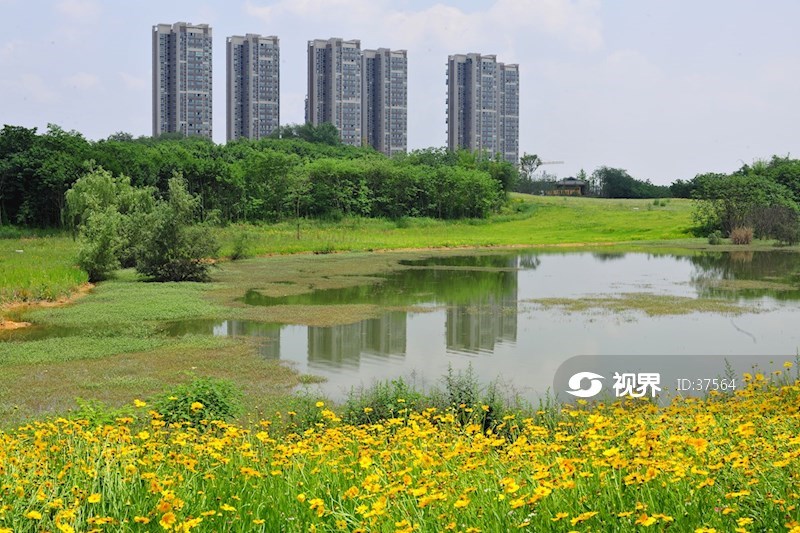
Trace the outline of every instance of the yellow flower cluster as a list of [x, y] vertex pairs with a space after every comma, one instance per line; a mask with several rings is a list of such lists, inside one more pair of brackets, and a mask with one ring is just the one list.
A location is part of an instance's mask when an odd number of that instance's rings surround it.
[[0, 531], [119, 531], [145, 526], [168, 531], [440, 531], [583, 531], [661, 529], [672, 531], [800, 531], [800, 388], [796, 383], [777, 386], [763, 379], [750, 379], [748, 388], [730, 396], [715, 395], [703, 400], [685, 399], [663, 408], [644, 401], [591, 406], [563, 407], [560, 412], [537, 412], [526, 418], [510, 414], [491, 430], [482, 423], [488, 411], [475, 406], [470, 422], [450, 411], [401, 412], [398, 417], [362, 426], [347, 425], [320, 401], [320, 423], [297, 433], [274, 435], [268, 420], [251, 429], [215, 421], [203, 427], [164, 423], [156, 412], [145, 421], [122, 417], [113, 425], [93, 425], [86, 421], [61, 419], [30, 424], [0, 435]]

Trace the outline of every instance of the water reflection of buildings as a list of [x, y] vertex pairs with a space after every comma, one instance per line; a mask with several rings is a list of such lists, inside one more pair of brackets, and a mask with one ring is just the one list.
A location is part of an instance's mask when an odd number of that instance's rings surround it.
[[[516, 271], [491, 272], [493, 277], [492, 290], [476, 291], [475, 296], [468, 304], [448, 307], [446, 318], [446, 341], [447, 351], [473, 353], [494, 351], [496, 343], [516, 342], [517, 334], [517, 320], [518, 276]], [[512, 258], [510, 266], [515, 266], [516, 258]]]
[[280, 339], [281, 325], [275, 324], [267, 324], [255, 322], [234, 320], [227, 320], [213, 326], [212, 333], [215, 336], [238, 337], [251, 337], [257, 340], [256, 345], [258, 354], [266, 358], [273, 359], [280, 359]]
[[308, 327], [308, 360], [309, 364], [322, 363], [332, 366], [358, 366], [363, 355], [367, 354], [377, 356], [403, 356], [406, 352], [407, 330], [407, 314], [403, 312], [390, 312], [379, 318], [365, 320], [357, 323], [327, 327]]

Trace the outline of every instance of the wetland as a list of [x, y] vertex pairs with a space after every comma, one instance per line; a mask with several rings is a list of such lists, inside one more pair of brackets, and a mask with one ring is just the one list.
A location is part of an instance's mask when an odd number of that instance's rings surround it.
[[3, 332], [0, 347], [0, 408], [11, 420], [60, 409], [79, 395], [113, 403], [158, 391], [195, 373], [229, 378], [243, 387], [256, 414], [272, 408], [274, 399], [301, 386], [334, 401], [341, 401], [350, 389], [400, 377], [413, 379], [419, 386], [431, 385], [450, 369], [472, 369], [485, 385], [494, 381], [531, 402], [549, 390], [558, 367], [572, 356], [634, 355], [642, 360], [711, 361], [722, 372], [726, 360], [742, 359], [766, 367], [796, 358], [800, 337], [795, 327], [800, 317], [800, 254], [786, 251], [620, 251], [610, 248], [567, 251], [553, 249], [370, 253], [279, 256], [224, 263], [213, 273], [214, 283], [144, 283], [127, 271], [66, 308], [33, 309], [16, 318], [34, 323], [30, 328]]

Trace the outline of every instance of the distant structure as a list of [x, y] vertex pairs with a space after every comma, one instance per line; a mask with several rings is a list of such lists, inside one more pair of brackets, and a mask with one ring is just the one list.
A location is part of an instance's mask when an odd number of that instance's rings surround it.
[[389, 156], [399, 153], [405, 153], [407, 149], [407, 52], [403, 50], [390, 50], [383, 47], [376, 50], [364, 50], [362, 56], [362, 123], [361, 128], [363, 137], [367, 144]]
[[181, 133], [185, 136], [198, 136], [212, 139], [212, 29], [206, 24], [195, 25], [184, 22], [178, 22], [172, 25], [160, 24], [153, 26], [152, 36], [153, 48], [153, 137], [166, 133]]
[[280, 81], [279, 68], [280, 60], [279, 39], [275, 36], [263, 36], [256, 34], [246, 34], [246, 36], [232, 36], [227, 38], [226, 43], [227, 68], [226, 73], [226, 137], [228, 141], [244, 138], [257, 139], [267, 136], [280, 126]]
[[495, 55], [470, 54], [449, 55], [447, 71], [447, 114], [448, 148], [452, 150], [464, 148], [474, 151], [485, 151], [493, 156], [499, 153], [507, 161], [517, 164], [519, 156], [519, 65], [498, 63]]
[[314, 40], [308, 42], [308, 90], [306, 100], [306, 122], [315, 125], [331, 123], [338, 129], [342, 142], [349, 145], [360, 146], [362, 142], [362, 60], [359, 40], [351, 40], [345, 41], [339, 38], [333, 38], [326, 40]]
[[587, 183], [574, 177], [567, 177], [555, 183], [555, 189], [548, 192], [549, 195], [570, 196], [582, 196], [586, 195], [587, 189]]

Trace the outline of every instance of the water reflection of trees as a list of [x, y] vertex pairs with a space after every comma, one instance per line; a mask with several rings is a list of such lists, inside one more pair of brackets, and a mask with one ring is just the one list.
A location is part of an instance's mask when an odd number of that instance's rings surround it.
[[[490, 262], [495, 269], [470, 269], [451, 262], [451, 266], [460, 268], [427, 268], [416, 266], [389, 276], [382, 284], [318, 292], [316, 297], [307, 294], [301, 302], [306, 304], [359, 303], [365, 302], [388, 306], [426, 304], [447, 305], [445, 330], [446, 347], [449, 351], [473, 353], [494, 350], [497, 342], [516, 342], [517, 332], [518, 268], [536, 268], [541, 260], [535, 255], [520, 256], [492, 256], [490, 261], [480, 261], [481, 267]], [[308, 360], [312, 363], [340, 366], [358, 366], [365, 355], [376, 356], [404, 355], [406, 351], [407, 331], [407, 313], [400, 311], [387, 313], [381, 317], [347, 325], [308, 328]], [[479, 262], [471, 261], [470, 266], [477, 267]]]
[[[691, 275], [691, 281], [701, 297], [750, 298], [758, 298], [766, 296], [781, 300], [794, 300], [800, 298], [800, 254], [790, 252], [772, 251], [735, 251], [698, 254], [687, 257], [694, 267], [694, 271]], [[753, 283], [742, 283], [747, 282], [764, 282], [760, 288]]]
[[455, 305], [460, 304], [468, 305], [483, 294], [501, 294], [507, 290], [507, 278], [516, 276], [518, 269], [536, 269], [541, 262], [537, 255], [512, 256], [511, 255], [453, 257], [441, 258], [446, 264], [432, 263], [426, 267], [417, 265], [390, 274], [377, 283], [333, 289], [318, 290], [310, 293], [273, 298], [262, 295], [256, 291], [249, 291], [245, 296], [245, 302], [251, 305], [325, 305], [370, 304], [386, 306], [406, 306], [426, 303]]
[[591, 255], [596, 259], [600, 261], [610, 261], [617, 260], [625, 258], [626, 254], [623, 252], [593, 252]]

